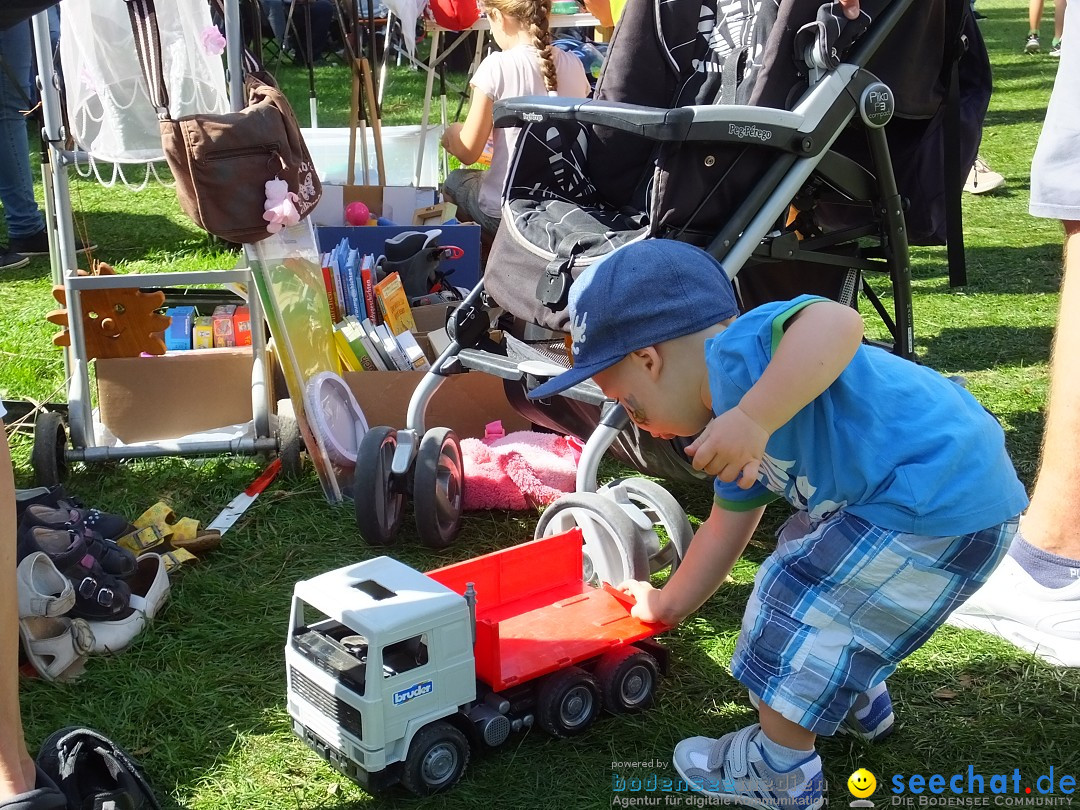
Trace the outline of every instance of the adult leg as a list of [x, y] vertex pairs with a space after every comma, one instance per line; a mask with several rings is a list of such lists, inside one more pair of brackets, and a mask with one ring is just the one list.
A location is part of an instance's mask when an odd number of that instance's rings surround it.
[[[1022, 524], [1023, 537], [1031, 544], [1047, 552], [1080, 561], [1080, 378], [1073, 369], [1075, 358], [1080, 349], [1080, 221], [1066, 221], [1065, 258], [1059, 310], [1050, 365], [1050, 389], [1040, 467], [1030, 504]], [[1080, 577], [1079, 561], [1076, 576]]]
[[25, 746], [19, 705], [18, 684], [18, 618], [16, 576], [16, 546], [15, 495], [11, 461], [5, 434], [0, 440], [0, 801], [29, 790], [34, 786], [35, 768]]
[[1039, 32], [1041, 20], [1044, 4], [1044, 0], [1029, 0], [1029, 32], [1035, 33]]
[[1067, 0], [1055, 0], [1054, 5], [1054, 44], [1058, 44], [1062, 39], [1063, 33], [1065, 12], [1067, 5]]
[[0, 72], [0, 203], [3, 204], [9, 240], [26, 238], [45, 229], [44, 217], [34, 197], [33, 179], [30, 166], [27, 124], [23, 114], [30, 95], [30, 88], [27, 82], [31, 72], [32, 59], [30, 22], [23, 22], [0, 32], [0, 58], [5, 63]]

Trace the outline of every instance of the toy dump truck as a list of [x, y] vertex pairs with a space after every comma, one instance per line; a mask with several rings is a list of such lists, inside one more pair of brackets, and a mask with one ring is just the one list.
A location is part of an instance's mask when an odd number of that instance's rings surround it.
[[338, 769], [373, 793], [398, 783], [419, 796], [453, 787], [464, 771], [472, 752], [502, 745], [511, 733], [536, 724], [558, 737], [580, 734], [593, 723], [602, 708], [615, 713], [640, 711], [652, 704], [659, 675], [667, 670], [667, 651], [651, 639], [666, 626], [644, 623], [630, 616], [630, 599], [608, 586], [594, 588], [583, 580], [581, 530], [576, 530], [519, 545], [424, 574], [385, 556], [332, 571], [295, 584], [286, 652], [289, 710], [295, 733]]

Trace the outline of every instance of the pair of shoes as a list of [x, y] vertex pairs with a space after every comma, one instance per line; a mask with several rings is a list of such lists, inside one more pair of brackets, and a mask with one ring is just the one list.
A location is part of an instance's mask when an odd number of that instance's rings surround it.
[[1039, 53], [1041, 48], [1039, 36], [1037, 33], [1030, 33], [1027, 38], [1023, 49], [1026, 54], [1034, 54]]
[[1080, 667], [1080, 579], [1062, 588], [1049, 588], [1040, 584], [1011, 556], [1006, 556], [981, 588], [951, 614], [947, 621], [951, 626], [983, 631], [1000, 637], [1056, 666]]
[[981, 194], [991, 192], [1005, 185], [1005, 178], [999, 173], [993, 171], [981, 157], [977, 157], [970, 171], [963, 188], [966, 193]]
[[17, 517], [20, 521], [27, 507], [33, 505], [45, 505], [68, 510], [79, 510], [79, 517], [84, 523], [87, 529], [101, 537], [114, 540], [131, 531], [133, 527], [126, 517], [86, 507], [77, 497], [67, 494], [62, 484], [50, 488], [42, 487], [16, 491], [16, 505]]
[[101, 733], [88, 728], [68, 727], [56, 731], [43, 742], [37, 757], [37, 765], [57, 787], [71, 808], [114, 808], [118, 810], [160, 810], [160, 805], [139, 763], [126, 751]]
[[1055, 58], [1060, 58], [1061, 54], [1062, 44], [1059, 40], [1059, 42], [1052, 44], [1051, 50], [1048, 52], [1048, 56]]
[[157, 614], [169, 596], [170, 584], [164, 559], [159, 554], [146, 554], [139, 557], [137, 569], [130, 581], [131, 593], [128, 613], [113, 619], [87, 622], [94, 635], [93, 653], [106, 654], [117, 653], [125, 649]]
[[43, 551], [50, 557], [58, 570], [73, 583], [76, 595], [75, 603], [69, 612], [70, 616], [87, 619], [103, 619], [114, 618], [127, 611], [130, 594], [130, 588], [125, 582], [113, 575], [106, 573], [97, 559], [89, 553], [86, 538], [72, 530], [58, 529], [39, 526], [29, 526], [24, 523], [20, 526], [17, 536], [17, 558], [20, 562], [34, 552]]
[[[41, 256], [50, 254], [48, 234], [44, 228], [36, 233], [26, 237], [10, 237], [9, 249], [25, 256]], [[76, 236], [75, 241], [76, 253], [80, 254], [97, 248], [96, 244], [85, 244]]]
[[726, 803], [739, 804], [766, 810], [817, 810], [824, 806], [825, 786], [820, 757], [815, 753], [790, 771], [780, 772], [771, 767], [755, 738], [761, 727], [755, 724], [719, 738], [694, 737], [681, 741], [674, 750], [672, 763], [690, 789], [719, 799]]
[[70, 619], [65, 616], [75, 605], [76, 597], [72, 584], [58, 569], [48, 554], [38, 551], [27, 556], [17, 565], [17, 594], [19, 617], [19, 633], [26, 656], [40, 675], [48, 681], [62, 681], [73, 680], [84, 671], [86, 658], [95, 642], [92, 633], [86, 622], [81, 619]]
[[88, 553], [98, 561], [106, 573], [124, 580], [135, 573], [136, 556], [119, 545], [99, 530], [112, 517], [95, 511], [56, 507], [40, 504], [31, 504], [25, 508], [19, 526], [28, 528], [39, 527], [72, 531], [85, 539]]
[[0, 801], [0, 810], [68, 810], [68, 804], [67, 797], [60, 790], [52, 779], [37, 766], [37, 770], [35, 788], [31, 790]]
[[2, 248], [0, 251], [0, 270], [14, 270], [26, 266], [30, 261], [29, 257], [13, 251], [8, 248]]
[[[838, 729], [838, 733], [860, 738], [869, 742], [878, 742], [890, 736], [895, 729], [895, 717], [890, 695], [886, 686], [883, 682], [879, 687], [858, 696], [855, 703]], [[749, 701], [755, 710], [759, 707], [760, 699], [755, 693], [749, 692]]]

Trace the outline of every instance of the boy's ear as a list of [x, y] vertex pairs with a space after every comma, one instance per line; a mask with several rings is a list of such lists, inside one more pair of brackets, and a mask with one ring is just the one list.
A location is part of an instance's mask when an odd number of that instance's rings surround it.
[[639, 366], [641, 370], [648, 374], [654, 381], [659, 375], [664, 361], [654, 345], [633, 351], [631, 355]]

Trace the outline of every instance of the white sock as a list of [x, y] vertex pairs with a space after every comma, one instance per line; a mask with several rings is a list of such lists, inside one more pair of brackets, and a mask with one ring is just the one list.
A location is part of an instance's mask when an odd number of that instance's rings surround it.
[[760, 728], [753, 739], [761, 748], [767, 762], [774, 770], [780, 773], [787, 773], [816, 755], [815, 748], [805, 750], [790, 748], [773, 741], [766, 736]]

